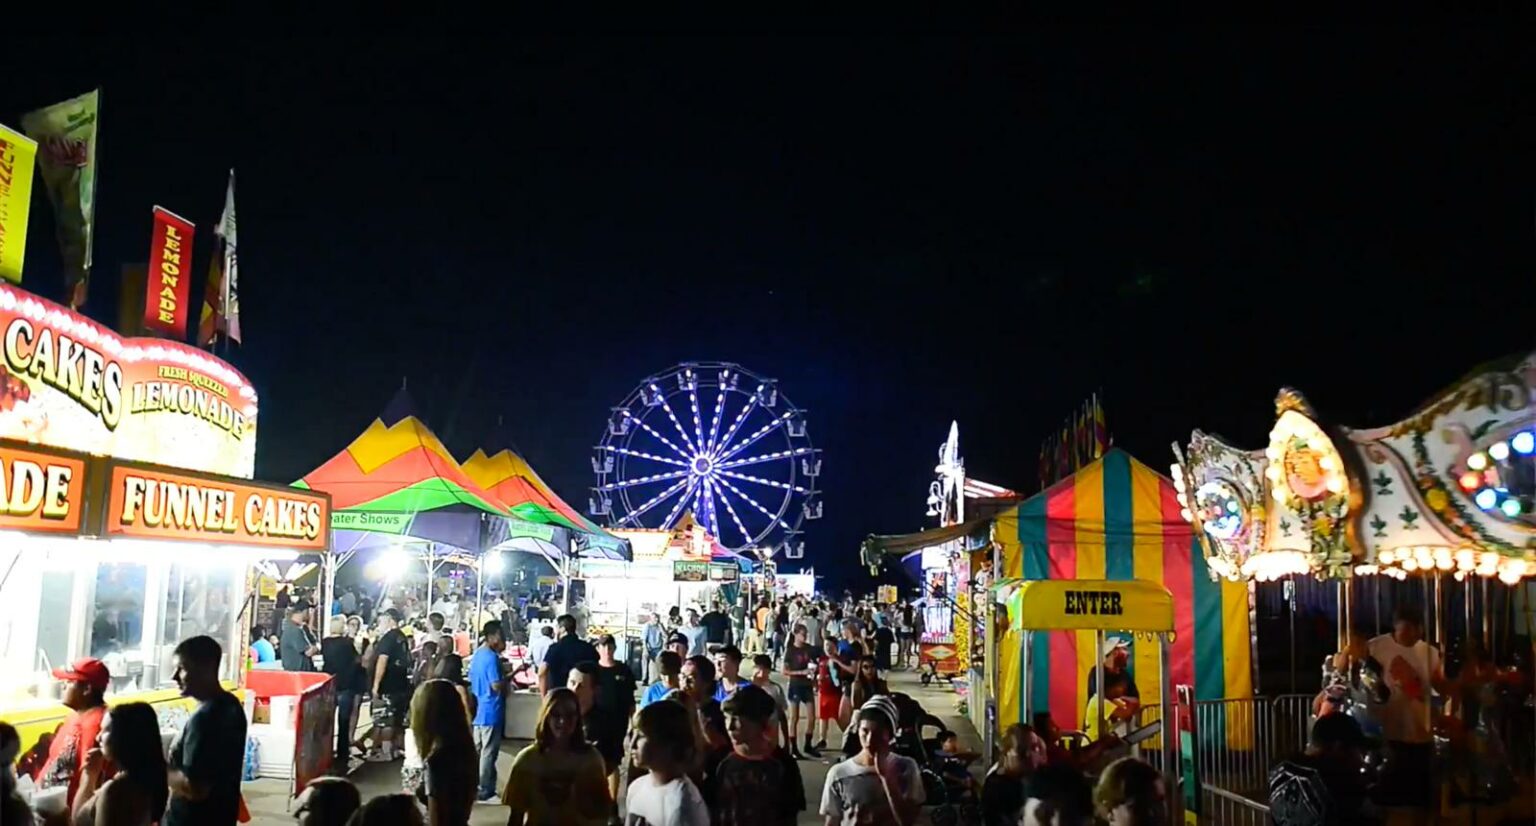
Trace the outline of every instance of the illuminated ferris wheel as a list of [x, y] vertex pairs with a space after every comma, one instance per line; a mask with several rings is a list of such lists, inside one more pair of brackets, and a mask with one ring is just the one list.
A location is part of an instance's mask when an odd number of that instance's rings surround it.
[[724, 546], [737, 551], [751, 549], [792, 559], [803, 555], [802, 523], [822, 515], [822, 502], [816, 486], [821, 469], [820, 451], [812, 445], [803, 411], [778, 390], [775, 380], [763, 378], [734, 363], [687, 361], [644, 379], [612, 412], [591, 461], [596, 479], [590, 499], [590, 511], [613, 529], [671, 529], [688, 513]]

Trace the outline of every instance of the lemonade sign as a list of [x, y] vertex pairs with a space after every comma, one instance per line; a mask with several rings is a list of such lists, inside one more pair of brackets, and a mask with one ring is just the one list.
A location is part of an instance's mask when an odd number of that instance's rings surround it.
[[152, 338], [126, 338], [72, 311], [7, 284], [0, 284], [0, 437], [113, 457], [249, 479], [254, 471], [257, 395], [245, 377], [226, 363], [184, 343]]

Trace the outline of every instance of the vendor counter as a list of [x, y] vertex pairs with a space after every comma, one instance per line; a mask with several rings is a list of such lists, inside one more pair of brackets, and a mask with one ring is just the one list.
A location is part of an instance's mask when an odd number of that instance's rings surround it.
[[[19, 731], [21, 745], [20, 751], [23, 755], [44, 736], [53, 734], [72, 711], [61, 704], [50, 705], [18, 710], [0, 709], [0, 720], [9, 723]], [[146, 702], [155, 709], [163, 729], [180, 730], [189, 716], [197, 707], [197, 701], [181, 694], [179, 689], [172, 688], [109, 696], [106, 702], [109, 707], [128, 702]], [[231, 682], [225, 681], [222, 685], [244, 703], [244, 691]]]

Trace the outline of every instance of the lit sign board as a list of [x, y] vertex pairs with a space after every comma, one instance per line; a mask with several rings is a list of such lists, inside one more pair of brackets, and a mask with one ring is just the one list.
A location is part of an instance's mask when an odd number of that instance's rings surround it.
[[261, 486], [117, 464], [112, 467], [108, 500], [106, 535], [154, 539], [177, 539], [227, 544], [323, 551], [329, 548], [330, 498], [326, 495], [280, 486]]
[[257, 395], [245, 377], [226, 363], [184, 343], [152, 338], [126, 338], [76, 313], [7, 284], [0, 284], [0, 437], [125, 459], [250, 479], [254, 469]]
[[36, 532], [78, 533], [81, 526], [84, 499], [86, 464], [85, 459], [46, 453], [0, 444], [0, 528]]

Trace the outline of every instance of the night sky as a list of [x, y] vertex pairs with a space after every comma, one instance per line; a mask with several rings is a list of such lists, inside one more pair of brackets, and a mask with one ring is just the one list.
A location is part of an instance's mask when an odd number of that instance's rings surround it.
[[[1040, 441], [1091, 392], [1101, 392], [1115, 441], [1158, 470], [1170, 463], [1169, 443], [1200, 427], [1258, 447], [1268, 431], [1279, 386], [1303, 389], [1326, 420], [1359, 427], [1392, 423], [1479, 362], [1532, 347], [1536, 54], [1518, 25], [1472, 30], [1040, 30], [1018, 37], [736, 39], [278, 40], [217, 45], [212, 38], [32, 41], [7, 45], [0, 122], [100, 85], [103, 99], [93, 317], [115, 321], [117, 267], [147, 259], [151, 206], [158, 203], [199, 223], [198, 262], [206, 261], [229, 166], [237, 168], [245, 345], [229, 356], [262, 393], [258, 477], [290, 482], [345, 447], [407, 379], [423, 416], [461, 459], [503, 418], [519, 449], [565, 498], [585, 506], [589, 457], [609, 410], [643, 377], [684, 359], [735, 361], [780, 380], [825, 452], [826, 519], [808, 525], [808, 560], [840, 583], [856, 575], [859, 538], [920, 528], [936, 448], [955, 418], [971, 474], [1032, 493]], [[38, 196], [24, 287], [61, 298], [50, 212]]]

